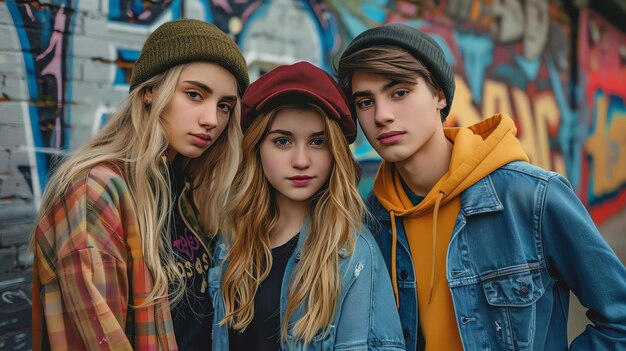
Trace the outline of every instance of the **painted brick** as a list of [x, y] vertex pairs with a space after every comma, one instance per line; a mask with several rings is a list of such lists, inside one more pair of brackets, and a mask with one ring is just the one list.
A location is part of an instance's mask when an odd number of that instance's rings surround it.
[[[18, 253], [17, 262], [18, 268], [31, 267], [32, 267], [33, 263], [33, 250], [32, 250], [27, 246], [29, 245], [22, 245], [18, 247]], [[32, 226], [31, 224], [31, 230], [32, 228], [33, 224]]]
[[101, 9], [102, 3], [100, 0], [79, 0], [78, 3], [77, 11], [86, 13], [95, 14], [99, 14], [101, 13]]
[[12, 51], [16, 52], [21, 51], [22, 46], [19, 40], [16, 29], [15, 25], [5, 24], [0, 24], [0, 50], [5, 51]]
[[[19, 124], [23, 126], [24, 120], [23, 112], [27, 112], [28, 103], [23, 102], [15, 102], [12, 101], [0, 103], [0, 126], [5, 123], [10, 124]], [[0, 141], [0, 148], [5, 144], [1, 141]]]
[[[0, 88], [0, 95], [5, 94], [12, 101], [27, 101], [29, 98], [28, 89], [26, 80], [24, 76], [19, 76], [21, 77], [16, 77], [5, 80], [3, 85]], [[3, 105], [5, 103], [0, 103]]]
[[15, 245], [24, 245], [28, 243], [29, 237], [34, 225], [33, 221], [31, 220], [21, 223], [6, 223], [0, 224], [0, 246], [5, 247]]
[[73, 56], [83, 58], [109, 58], [109, 52], [107, 43], [90, 36], [76, 35], [73, 40], [74, 51]]
[[[9, 173], [11, 168], [10, 165], [10, 151], [6, 149], [4, 149], [4, 145], [0, 145], [0, 176], [4, 174], [5, 174]], [[2, 134], [0, 132], [0, 139], [2, 138]], [[0, 131], [2, 127], [2, 124], [0, 124]]]
[[0, 248], [0, 273], [5, 273], [10, 271], [16, 269], [17, 263], [17, 252], [15, 248]]
[[[10, 176], [0, 176], [0, 199], [13, 198], [23, 199], [28, 201], [32, 200], [32, 191], [30, 190], [30, 186], [28, 182], [23, 175], [16, 172], [11, 172]], [[0, 226], [1, 229], [3, 223]]]
[[82, 81], [89, 82], [97, 82], [106, 84], [111, 85], [115, 77], [116, 65], [112, 62], [104, 62], [100, 60], [77, 58], [75, 61], [82, 66], [83, 70]]
[[25, 141], [24, 126], [23, 124], [3, 123], [0, 126], [0, 136], [2, 140], [0, 147], [7, 149], [12, 149], [16, 148], [20, 145], [23, 145]]
[[20, 78], [24, 79], [25, 73], [24, 63], [23, 58], [23, 53], [15, 51], [0, 51], [0, 75], [2, 75], [3, 81], [7, 79], [16, 78]]
[[10, 159], [11, 164], [15, 166], [20, 165], [29, 164], [29, 160], [26, 148], [26, 140], [24, 139], [16, 148], [12, 148], [8, 150], [11, 152]]
[[32, 221], [36, 213], [35, 205], [32, 202], [22, 201], [20, 202], [15, 202], [9, 206], [4, 206], [7, 204], [3, 202], [0, 205], [0, 221], [3, 225], [7, 225], [9, 223], [22, 223]]
[[0, 2], [0, 24], [7, 24], [13, 26], [14, 24], [10, 11], [9, 11], [5, 1], [1, 1], [3, 2]]
[[72, 130], [71, 136], [69, 142], [72, 149], [76, 149], [84, 144], [91, 138], [92, 134], [92, 126], [90, 125], [88, 126], [75, 126]]

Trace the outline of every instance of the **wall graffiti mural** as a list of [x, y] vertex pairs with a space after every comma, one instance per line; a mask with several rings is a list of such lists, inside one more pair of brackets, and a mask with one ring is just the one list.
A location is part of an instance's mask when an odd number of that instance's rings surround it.
[[[623, 137], [626, 133], [626, 90], [615, 76], [625, 77], [626, 35], [591, 12], [582, 10], [576, 24], [557, 0], [448, 0], [444, 1], [368, 0], [343, 1], [336, 0], [55, 0], [45, 4], [7, 0], [0, 3], [0, 16], [9, 32], [0, 45], [0, 72], [3, 80], [0, 110], [11, 111], [13, 124], [22, 135], [0, 143], [7, 150], [12, 150], [13, 175], [23, 177], [16, 167], [30, 164], [30, 197], [35, 204], [46, 184], [47, 174], [59, 156], [84, 142], [106, 122], [106, 117], [125, 96], [133, 64], [147, 35], [163, 21], [179, 18], [194, 18], [213, 23], [229, 34], [242, 47], [253, 79], [278, 65], [305, 59], [331, 72], [337, 56], [352, 38], [366, 28], [390, 22], [403, 22], [429, 33], [443, 48], [456, 76], [457, 88], [449, 125], [467, 125], [499, 112], [511, 115], [516, 122], [521, 140], [533, 163], [565, 174], [599, 223], [626, 205], [626, 143]], [[359, 135], [353, 152], [366, 166], [365, 183], [371, 177], [378, 158], [365, 139]], [[571, 48], [573, 26], [579, 26], [578, 48]], [[579, 66], [575, 82], [573, 63]]]
[[623, 82], [626, 77], [626, 35], [589, 10], [581, 13], [579, 44], [579, 68], [583, 99], [580, 122], [581, 128], [586, 133], [581, 142], [583, 146], [583, 155], [581, 171], [585, 180], [581, 189], [582, 196], [600, 220], [624, 207], [626, 203], [626, 133], [626, 87]]

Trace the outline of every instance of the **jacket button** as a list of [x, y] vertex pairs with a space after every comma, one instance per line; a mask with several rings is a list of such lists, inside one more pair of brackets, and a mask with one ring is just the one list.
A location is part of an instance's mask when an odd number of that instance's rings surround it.
[[407, 329], [403, 329], [403, 334], [406, 340], [407, 339], [410, 337], [410, 331]]
[[405, 270], [401, 270], [400, 274], [400, 278], [403, 280], [406, 280], [408, 277], [408, 272]]
[[529, 294], [529, 289], [526, 287], [522, 287], [520, 290], [520, 295], [523, 297], [527, 297]]

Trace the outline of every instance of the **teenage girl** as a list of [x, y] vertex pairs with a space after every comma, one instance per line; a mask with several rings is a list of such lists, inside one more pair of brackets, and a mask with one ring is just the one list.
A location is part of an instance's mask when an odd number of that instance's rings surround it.
[[74, 350], [110, 349], [121, 350], [183, 350], [207, 349], [210, 344], [212, 311], [208, 296], [207, 273], [213, 262], [212, 241], [221, 226], [222, 211], [240, 160], [240, 97], [248, 84], [247, 65], [236, 44], [214, 25], [194, 20], [179, 20], [163, 24], [149, 36], [134, 67], [130, 83], [130, 93], [100, 132], [59, 166], [47, 185], [34, 235], [33, 320], [33, 349]]
[[371, 349], [404, 350], [404, 341], [387, 271], [375, 241], [362, 225], [364, 205], [356, 189], [360, 168], [353, 158], [349, 146], [356, 137], [356, 126], [343, 93], [330, 75], [309, 63], [301, 62], [288, 66], [281, 66], [264, 75], [251, 85], [242, 99], [243, 163], [235, 179], [234, 199], [229, 202], [229, 225], [217, 250], [216, 259], [222, 264], [209, 272], [209, 284], [215, 308], [213, 350], [292, 350]]

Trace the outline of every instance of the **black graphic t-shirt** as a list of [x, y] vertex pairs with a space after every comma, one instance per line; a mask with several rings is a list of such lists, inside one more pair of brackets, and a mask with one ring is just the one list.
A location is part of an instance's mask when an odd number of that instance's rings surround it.
[[208, 246], [197, 236], [201, 233], [195, 233], [187, 225], [181, 215], [178, 204], [184, 184], [180, 162], [176, 158], [171, 165], [172, 189], [175, 195], [173, 204], [172, 219], [172, 230], [171, 237], [175, 260], [180, 272], [185, 278], [185, 296], [171, 309], [174, 331], [178, 348], [185, 351], [206, 350], [211, 350], [211, 339], [213, 311], [208, 289], [207, 273], [211, 265], [210, 253], [212, 242]]
[[296, 235], [286, 243], [278, 247], [272, 249], [272, 254], [273, 262], [269, 275], [260, 285], [257, 290], [254, 300], [255, 313], [252, 321], [242, 334], [229, 328], [229, 350], [234, 351], [271, 351], [280, 350], [280, 311], [281, 293], [283, 278], [288, 261], [296, 248], [299, 235]]

